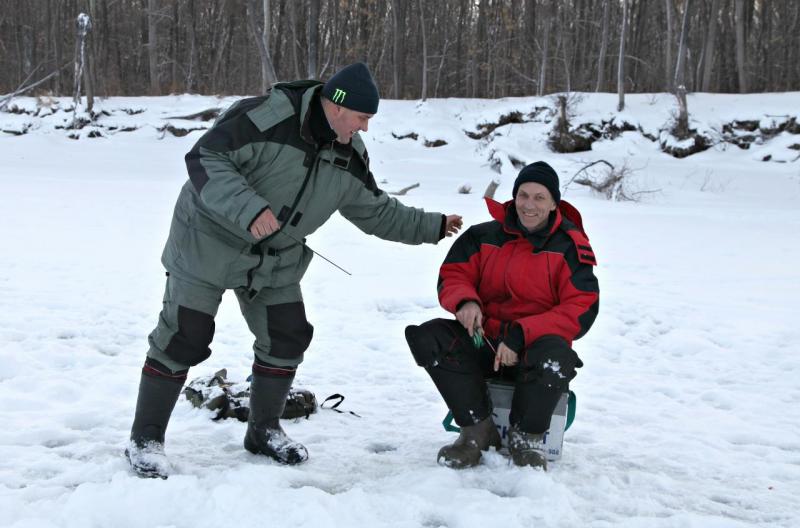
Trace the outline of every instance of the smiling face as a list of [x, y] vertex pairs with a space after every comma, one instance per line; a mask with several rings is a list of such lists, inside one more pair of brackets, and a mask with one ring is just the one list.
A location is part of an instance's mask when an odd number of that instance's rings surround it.
[[375, 115], [356, 111], [337, 105], [327, 100], [324, 100], [323, 108], [329, 124], [336, 134], [338, 143], [348, 144], [356, 132], [368, 130], [368, 121]]
[[520, 185], [515, 200], [515, 206], [517, 214], [523, 226], [530, 232], [537, 231], [546, 225], [549, 217], [549, 213], [556, 209], [556, 204], [550, 192], [544, 185], [533, 182], [527, 182]]

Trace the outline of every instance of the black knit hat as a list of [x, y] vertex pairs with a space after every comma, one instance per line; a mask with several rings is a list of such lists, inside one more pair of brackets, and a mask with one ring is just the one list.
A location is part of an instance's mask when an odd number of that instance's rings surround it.
[[377, 112], [379, 100], [378, 90], [366, 64], [360, 62], [346, 66], [329, 79], [323, 87], [322, 94], [334, 103], [349, 109], [364, 113], [373, 114]]
[[547, 188], [555, 202], [559, 203], [561, 196], [559, 186], [559, 180], [558, 176], [552, 167], [544, 161], [538, 161], [524, 167], [519, 173], [514, 183], [512, 195], [515, 199], [518, 191], [521, 184], [529, 182], [539, 183]]

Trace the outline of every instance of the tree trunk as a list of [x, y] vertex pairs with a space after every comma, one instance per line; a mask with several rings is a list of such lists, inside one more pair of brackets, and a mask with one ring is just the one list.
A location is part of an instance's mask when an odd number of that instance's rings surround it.
[[222, 65], [222, 60], [227, 47], [229, 38], [231, 34], [231, 22], [229, 17], [223, 15], [225, 12], [225, 0], [221, 5], [220, 15], [222, 19], [219, 22], [220, 27], [219, 39], [214, 46], [214, 61], [211, 74], [212, 93], [219, 93], [221, 87], [220, 82], [224, 80], [220, 73], [220, 69]]
[[262, 0], [262, 26], [259, 28], [255, 20], [259, 10], [255, 0], [247, 0], [247, 14], [248, 26], [257, 46], [261, 65], [261, 92], [266, 93], [269, 89], [277, 80], [273, 65], [271, 59], [269, 45], [270, 23], [270, 11], [269, 0]]
[[736, 60], [740, 93], [747, 93], [748, 89], [748, 81], [746, 71], [745, 41], [746, 37], [745, 32], [745, 5], [744, 0], [735, 0], [735, 13], [736, 35]]
[[599, 92], [603, 89], [605, 82], [605, 60], [607, 52], [609, 37], [610, 0], [603, 0], [603, 12], [602, 33], [600, 51], [598, 59], [598, 65], [597, 80], [595, 88], [595, 92]]
[[523, 48], [525, 52], [523, 59], [523, 68], [526, 74], [536, 83], [538, 76], [536, 70], [536, 53], [537, 15], [536, 17], [537, 0], [525, 0], [524, 29], [524, 44]]
[[[48, 6], [47, 11], [49, 40], [56, 68], [60, 68], [63, 63], [61, 45], [61, 27], [57, 5], [53, 5], [52, 0], [48, 0]], [[53, 93], [58, 94], [62, 93], [60, 73], [54, 76], [50, 86]]]
[[673, 65], [672, 49], [674, 38], [673, 5], [673, 0], [665, 0], [665, 8], [667, 28], [665, 51], [665, 65], [666, 89], [671, 92], [674, 91], [674, 87], [673, 80], [674, 76]]
[[298, 46], [297, 29], [297, 24], [296, 1], [289, 1], [288, 4], [290, 23], [291, 29], [290, 34], [293, 66], [294, 76], [297, 80], [301, 78], [300, 71], [299, 59], [297, 50]]
[[561, 13], [559, 13], [557, 27], [560, 33], [559, 39], [561, 40], [565, 81], [565, 90], [569, 93], [572, 89], [572, 81], [570, 68], [572, 53], [571, 49], [572, 25], [572, 13], [569, 12], [569, 3], [563, 3], [560, 9]]
[[194, 11], [195, 7], [195, 3], [194, 0], [189, 0], [187, 10], [189, 21], [187, 24], [187, 29], [189, 33], [189, 43], [188, 64], [185, 82], [185, 91], [192, 93], [195, 82], [195, 65], [197, 62], [196, 26], [196, 19]]
[[540, 65], [539, 80], [537, 88], [537, 95], [540, 96], [544, 95], [546, 89], [547, 77], [547, 71], [549, 50], [550, 36], [550, 29], [554, 23], [555, 2], [551, 2], [547, 7], [547, 11], [545, 15], [544, 31], [542, 47], [542, 60]]
[[170, 27], [170, 49], [169, 56], [171, 65], [170, 72], [170, 92], [174, 93], [178, 91], [179, 40], [180, 28], [180, 2], [174, 2], [172, 12], [172, 23]]
[[672, 133], [679, 139], [684, 139], [689, 136], [688, 113], [688, 109], [685, 86], [679, 84], [676, 89], [676, 95], [679, 106], [679, 110], [675, 128]]
[[[83, 81], [85, 85], [85, 91], [87, 99], [87, 110], [90, 114], [93, 110], [95, 89], [94, 76], [93, 30], [92, 17], [90, 16], [87, 26], [83, 53], [85, 65], [83, 69]], [[89, 4], [90, 12], [93, 16], [95, 0], [90, 0]]]
[[685, 72], [686, 50], [686, 42], [688, 30], [688, 16], [690, 5], [690, 0], [684, 0], [684, 8], [680, 38], [678, 49], [677, 60], [674, 81], [674, 86], [678, 88], [685, 85]]
[[629, 0], [622, 0], [622, 17], [621, 24], [620, 45], [618, 61], [618, 74], [617, 78], [618, 90], [618, 105], [617, 110], [620, 112], [624, 110], [625, 104], [625, 89], [624, 82], [625, 78], [624, 65], [625, 48], [627, 28], [628, 6]]
[[320, 14], [320, 0], [309, 0], [309, 10], [308, 21], [306, 27], [307, 31], [308, 51], [307, 73], [309, 79], [316, 79], [319, 74], [318, 69], [318, 53], [319, 31], [318, 33]]
[[[482, 94], [480, 90], [482, 78], [482, 73], [485, 71], [489, 61], [485, 52], [492, 47], [489, 41], [487, 25], [488, 11], [488, 0], [480, 0], [476, 3], [478, 7], [478, 12], [475, 45], [473, 55], [474, 63], [474, 73], [473, 84], [474, 90], [473, 97], [489, 97], [488, 90], [488, 86]], [[488, 74], [485, 79], [488, 81]]]
[[424, 0], [418, 0], [420, 23], [420, 29], [422, 40], [422, 70], [421, 74], [422, 78], [421, 87], [421, 100], [425, 101], [427, 97], [427, 71], [428, 67], [427, 58], [427, 45], [425, 25]]
[[80, 105], [81, 93], [81, 81], [83, 76], [85, 61], [85, 48], [86, 36], [91, 27], [91, 21], [88, 15], [81, 13], [76, 20], [76, 39], [75, 54], [74, 77], [74, 92], [73, 101], [76, 109]]
[[160, 86], [158, 72], [158, 48], [157, 27], [158, 7], [157, 0], [148, 0], [148, 10], [147, 14], [148, 20], [148, 43], [147, 47], [148, 51], [149, 75], [150, 87], [150, 94], [155, 96], [160, 95]]
[[401, 87], [399, 86], [400, 82], [399, 73], [400, 51], [399, 53], [400, 43], [400, 23], [398, 10], [399, 8], [399, 4], [404, 0], [394, 0], [391, 6], [392, 14], [393, 51], [393, 64], [392, 68], [393, 82], [392, 94], [394, 99], [399, 99]]
[[703, 72], [701, 89], [704, 93], [710, 91], [711, 79], [713, 68], [714, 57], [716, 52], [716, 47], [717, 21], [719, 14], [719, 0], [712, 0], [711, 12], [709, 20], [707, 36], [703, 61]]
[[434, 97], [439, 97], [439, 90], [441, 77], [442, 73], [445, 63], [447, 55], [448, 48], [450, 43], [448, 36], [448, 26], [445, 22], [443, 41], [444, 39], [443, 48], [441, 53], [440, 62], [437, 71], [436, 75], [436, 79], [434, 89]]
[[274, 38], [270, 48], [273, 51], [272, 56], [272, 60], [276, 74], [276, 78], [278, 77], [277, 72], [282, 71], [282, 45], [285, 40], [284, 32], [285, 20], [285, 2], [282, 0], [278, 0], [278, 11], [275, 20], [275, 26], [276, 30]]

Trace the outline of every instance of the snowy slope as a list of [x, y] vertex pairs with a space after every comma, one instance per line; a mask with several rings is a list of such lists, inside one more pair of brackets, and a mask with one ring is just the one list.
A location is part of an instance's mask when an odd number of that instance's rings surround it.
[[[460, 472], [436, 466], [436, 450], [455, 437], [440, 427], [446, 410], [425, 372], [415, 366], [402, 337], [405, 325], [443, 316], [435, 292], [437, 269], [452, 240], [433, 246], [403, 246], [368, 237], [337, 215], [309, 239], [309, 244], [354, 274], [351, 278], [316, 258], [302, 286], [315, 337], [296, 381], [322, 398], [337, 391], [347, 397], [341, 407], [362, 417], [322, 410], [308, 420], [284, 423], [289, 434], [307, 445], [312, 459], [303, 466], [287, 468], [253, 457], [241, 448], [245, 423], [210, 421], [210, 413], [179, 401], [166, 438], [175, 473], [166, 481], [140, 480], [130, 474], [121, 451], [130, 427], [147, 335], [155, 324], [164, 285], [159, 256], [177, 191], [186, 179], [183, 157], [201, 132], [178, 138], [159, 131], [168, 116], [184, 116], [233, 101], [184, 96], [102, 100], [116, 127], [138, 127], [127, 133], [103, 130], [104, 138], [71, 140], [57, 125], [62, 115], [0, 114], [0, 130], [27, 126], [27, 134], [0, 136], [0, 527], [262, 526], [537, 527], [724, 527], [800, 525], [800, 352], [796, 300], [799, 296], [800, 162], [792, 160], [800, 136], [785, 134], [746, 150], [724, 144], [678, 161], [637, 131], [594, 143], [592, 152], [555, 156], [544, 144], [549, 125], [538, 121], [503, 126], [481, 141], [464, 134], [513, 111], [529, 112], [553, 102], [546, 99], [385, 101], [365, 137], [376, 177], [389, 192], [420, 182], [402, 201], [410, 205], [463, 215], [468, 225], [489, 218], [480, 196], [492, 178], [501, 179], [497, 198], [508, 199], [515, 172], [508, 156], [527, 162], [548, 160], [567, 182], [584, 164], [599, 159], [633, 168], [628, 189], [641, 193], [639, 203], [604, 201], [572, 183], [563, 195], [580, 209], [599, 260], [602, 311], [591, 332], [575, 346], [586, 364], [572, 385], [578, 396], [578, 417], [565, 437], [564, 457], [546, 473], [515, 468], [497, 453], [486, 454], [482, 467]], [[735, 120], [766, 120], [772, 115], [797, 116], [800, 93], [744, 96], [693, 95], [688, 102], [694, 119], [709, 130]], [[245, 378], [252, 362], [251, 339], [230, 293], [219, 311], [213, 357], [189, 373], [192, 378], [225, 367], [233, 379]], [[629, 96], [625, 120], [655, 135], [668, 119], [674, 102], [662, 94]], [[615, 95], [584, 95], [575, 111], [578, 123], [614, 118]], [[786, 163], [761, 162], [766, 152], [780, 152]], [[19, 99], [19, 108], [36, 109], [35, 99]], [[491, 157], [501, 160], [500, 175], [489, 168]], [[448, 145], [428, 149], [423, 142], [439, 139]], [[472, 185], [473, 194], [458, 194], [462, 184]], [[414, 131], [419, 139], [394, 139]], [[130, 115], [113, 109], [144, 109]]]

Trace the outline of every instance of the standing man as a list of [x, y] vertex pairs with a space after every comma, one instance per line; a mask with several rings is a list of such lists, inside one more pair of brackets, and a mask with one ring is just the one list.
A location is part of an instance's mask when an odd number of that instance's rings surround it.
[[314, 255], [303, 241], [337, 211], [367, 234], [409, 244], [434, 243], [459, 231], [462, 224], [461, 216], [426, 212], [405, 206], [379, 189], [369, 168], [369, 159], [359, 131], [367, 131], [369, 119], [378, 111], [378, 90], [365, 63], [356, 63], [342, 69], [325, 84], [311, 80], [276, 84], [267, 95], [241, 100], [225, 111], [185, 157], [189, 178], [179, 194], [162, 260], [167, 270], [166, 291], [157, 327], [149, 336], [150, 346], [142, 372], [134, 421], [126, 454], [132, 468], [139, 476], [167, 478], [169, 467], [164, 451], [165, 429], [190, 367], [208, 359], [215, 328], [214, 320], [223, 292], [234, 289], [244, 318], [255, 337], [249, 420], [243, 447], [252, 453], [264, 455], [284, 464], [299, 464], [308, 458], [306, 447], [286, 436], [279, 423], [289, 389], [314, 332], [307, 320], [299, 283]]

